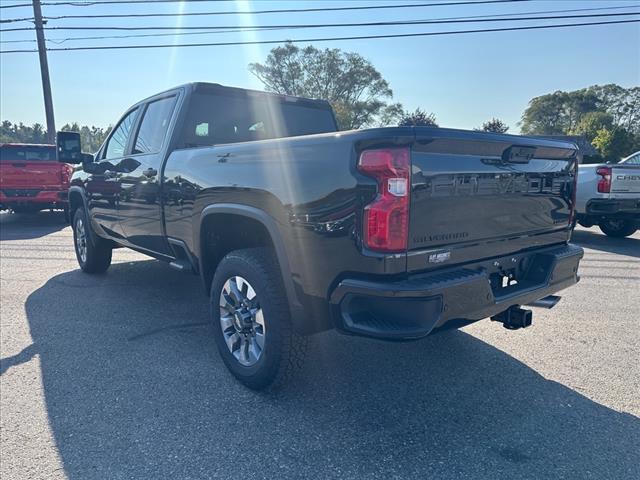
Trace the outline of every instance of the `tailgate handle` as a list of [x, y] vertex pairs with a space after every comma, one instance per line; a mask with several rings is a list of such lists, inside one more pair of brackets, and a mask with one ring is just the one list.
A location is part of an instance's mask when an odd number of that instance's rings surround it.
[[502, 154], [502, 158], [503, 162], [508, 163], [515, 163], [520, 164], [529, 163], [529, 161], [535, 157], [536, 147], [528, 146], [520, 146], [514, 145], [505, 149]]

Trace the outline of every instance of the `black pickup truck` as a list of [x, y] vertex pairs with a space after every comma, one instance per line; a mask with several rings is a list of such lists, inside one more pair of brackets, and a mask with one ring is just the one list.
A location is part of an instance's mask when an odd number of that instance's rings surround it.
[[307, 335], [333, 328], [348, 334], [399, 340], [413, 339], [489, 317], [514, 330], [531, 324], [531, 312], [524, 305], [552, 307], [560, 298], [551, 294], [577, 283], [582, 249], [569, 243], [574, 212], [577, 152], [573, 144], [525, 137], [423, 127], [378, 128], [340, 133], [329, 103], [196, 82], [155, 95], [129, 108], [95, 156], [81, 153], [78, 134], [59, 132], [57, 149], [59, 161], [81, 164], [72, 178], [69, 197], [77, 259], [83, 272], [102, 273], [109, 267], [113, 248], [128, 247], [161, 260], [177, 269], [199, 275], [210, 298], [215, 342], [226, 365], [241, 382], [256, 390], [283, 380], [303, 359]]

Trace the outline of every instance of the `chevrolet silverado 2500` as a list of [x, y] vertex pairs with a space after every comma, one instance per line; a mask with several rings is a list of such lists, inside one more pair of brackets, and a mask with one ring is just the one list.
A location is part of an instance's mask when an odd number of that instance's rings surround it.
[[244, 385], [258, 389], [283, 380], [303, 358], [306, 335], [334, 328], [348, 334], [399, 340], [414, 339], [490, 317], [513, 329], [529, 326], [532, 312], [522, 305], [553, 306], [560, 298], [552, 294], [576, 283], [582, 249], [569, 243], [574, 208], [577, 155], [573, 144], [523, 137], [424, 127], [379, 128], [339, 133], [328, 102], [237, 89], [213, 84], [194, 83], [170, 90], [137, 103], [126, 112], [95, 156], [80, 153], [78, 135], [67, 132], [58, 133], [58, 159], [83, 165], [72, 177], [70, 204], [76, 255], [82, 271], [101, 274], [109, 267], [113, 247], [128, 247], [164, 261], [176, 269], [197, 274], [209, 295], [215, 342], [227, 367]]

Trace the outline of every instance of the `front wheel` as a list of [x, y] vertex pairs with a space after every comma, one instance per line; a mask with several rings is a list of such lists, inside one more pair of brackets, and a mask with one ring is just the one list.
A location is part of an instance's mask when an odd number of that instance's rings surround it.
[[636, 222], [628, 220], [619, 220], [609, 219], [611, 220], [606, 220], [600, 223], [599, 226], [602, 232], [608, 236], [616, 238], [621, 238], [629, 236], [636, 232], [637, 228], [638, 228]]
[[109, 241], [99, 237], [92, 232], [84, 208], [78, 208], [75, 213], [73, 219], [73, 232], [76, 257], [83, 272], [91, 274], [103, 273], [109, 268], [112, 257], [112, 247]]
[[211, 307], [215, 340], [220, 354], [226, 366], [237, 379], [249, 388], [258, 390], [284, 383], [302, 364], [306, 350], [306, 338], [298, 335], [292, 330], [289, 308], [277, 262], [271, 250], [264, 248], [250, 248], [231, 252], [224, 257], [216, 269], [211, 290]]

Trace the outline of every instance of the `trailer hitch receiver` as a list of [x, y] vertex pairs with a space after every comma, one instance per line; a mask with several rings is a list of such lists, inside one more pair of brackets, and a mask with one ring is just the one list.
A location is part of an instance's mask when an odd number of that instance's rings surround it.
[[529, 327], [532, 323], [532, 311], [527, 309], [523, 309], [518, 306], [514, 306], [496, 315], [491, 317], [491, 320], [501, 322], [506, 329], [514, 330]]

